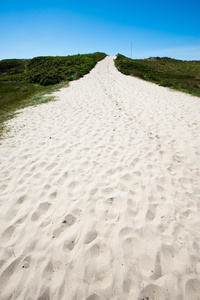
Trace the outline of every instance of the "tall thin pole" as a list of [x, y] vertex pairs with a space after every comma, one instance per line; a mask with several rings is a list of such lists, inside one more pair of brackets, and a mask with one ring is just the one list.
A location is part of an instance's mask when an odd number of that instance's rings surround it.
[[132, 60], [132, 41], [131, 43], [131, 55], [130, 56]]

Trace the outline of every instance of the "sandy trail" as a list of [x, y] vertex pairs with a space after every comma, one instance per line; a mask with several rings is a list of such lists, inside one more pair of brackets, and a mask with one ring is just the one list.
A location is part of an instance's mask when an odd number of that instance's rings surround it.
[[193, 300], [200, 299], [200, 99], [183, 93], [175, 92], [135, 78], [124, 76], [115, 69], [112, 57], [107, 57], [82, 79], [70, 83], [70, 87], [55, 93], [58, 101], [26, 109], [7, 125], [14, 128], [8, 138], [1, 141], [0, 154], [0, 300], [66, 299], [71, 300], [127, 300], [144, 299]]

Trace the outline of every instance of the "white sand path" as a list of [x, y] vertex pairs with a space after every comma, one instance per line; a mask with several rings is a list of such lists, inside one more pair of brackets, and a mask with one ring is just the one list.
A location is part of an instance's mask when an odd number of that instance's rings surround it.
[[175, 92], [135, 78], [123, 75], [116, 70], [112, 58], [107, 57], [82, 79], [70, 83], [70, 87], [55, 93], [58, 101], [24, 109], [16, 118], [7, 123], [14, 128], [9, 137], [1, 141], [0, 150], [0, 300], [43, 300], [47, 299], [58, 300], [130, 300], [140, 299], [159, 300], [193, 300], [200, 299], [200, 99], [183, 93]]

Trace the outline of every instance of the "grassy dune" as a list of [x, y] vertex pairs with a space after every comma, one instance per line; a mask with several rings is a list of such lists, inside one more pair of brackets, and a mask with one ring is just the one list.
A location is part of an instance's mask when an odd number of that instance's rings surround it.
[[115, 61], [115, 65], [119, 71], [123, 73], [123, 74], [135, 76], [148, 81], [153, 82], [162, 86], [168, 87], [194, 95], [200, 97], [200, 61], [187, 61], [177, 60], [165, 57], [163, 58], [156, 57], [154, 58], [133, 60], [119, 54], [118, 54]]
[[[4, 122], [14, 116], [16, 111], [20, 108], [45, 102], [52, 100], [52, 98], [43, 96], [68, 84], [69, 81], [77, 79], [88, 73], [95, 65], [99, 61], [105, 57], [105, 53], [97, 52], [93, 54], [88, 54], [59, 57], [38, 57], [31, 59], [9, 59], [0, 61], [0, 136], [4, 127]], [[155, 83], [164, 86], [192, 94], [196, 96], [200, 97], [200, 61], [184, 61], [167, 58], [154, 58], [133, 60], [119, 54], [115, 60], [115, 64], [118, 70], [124, 74], [138, 77]]]
[[90, 72], [91, 69], [95, 66], [97, 62], [104, 58], [106, 54], [97, 52], [93, 54], [88, 54], [59, 57], [38, 57], [31, 59], [9, 59], [0, 61], [0, 134], [1, 136], [4, 126], [4, 121], [5, 121], [13, 117], [18, 109], [28, 106], [46, 102], [53, 99], [49, 97], [44, 97], [44, 94], [48, 94], [68, 84], [68, 82], [79, 78]]

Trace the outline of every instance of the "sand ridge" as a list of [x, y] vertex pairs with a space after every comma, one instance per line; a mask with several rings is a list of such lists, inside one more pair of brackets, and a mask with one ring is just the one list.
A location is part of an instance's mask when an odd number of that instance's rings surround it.
[[172, 91], [135, 78], [123, 75], [115, 69], [112, 57], [106, 57], [85, 77], [70, 83], [70, 88], [64, 88], [54, 94], [58, 101], [24, 109], [17, 117], [6, 124], [13, 129], [7, 139], [1, 141], [0, 152], [0, 299], [39, 299], [99, 300], [156, 299], [193, 300], [200, 299], [200, 116], [200, 99], [186, 94]]

